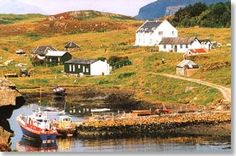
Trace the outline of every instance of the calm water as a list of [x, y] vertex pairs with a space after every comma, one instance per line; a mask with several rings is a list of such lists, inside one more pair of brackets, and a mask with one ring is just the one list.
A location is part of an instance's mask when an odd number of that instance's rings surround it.
[[[15, 133], [15, 135], [12, 139], [12, 144], [11, 146], [12, 150], [15, 150], [23, 152], [38, 152], [36, 151], [45, 152], [157, 152], [172, 153], [176, 152], [187, 153], [193, 152], [204, 153], [216, 153], [223, 152], [221, 153], [231, 152], [230, 145], [230, 141], [220, 140], [215, 140], [214, 138], [192, 137], [187, 137], [171, 138], [165, 139], [156, 137], [154, 138], [147, 137], [141, 138], [129, 138], [117, 139], [95, 140], [82, 140], [78, 138], [71, 138], [63, 139], [61, 138], [57, 140], [57, 145], [53, 147], [45, 148], [39, 146], [34, 145], [26, 140], [22, 139], [22, 133], [20, 128], [16, 121], [16, 117], [20, 114], [31, 114], [33, 110], [37, 110], [38, 106], [37, 104], [31, 104], [29, 103], [14, 111], [12, 116], [9, 120], [12, 129]], [[81, 107], [79, 111], [74, 107], [72, 102], [66, 106], [66, 110], [72, 114], [73, 120], [83, 120], [85, 112], [91, 111], [92, 107], [97, 107], [97, 104], [93, 105], [91, 103], [82, 103], [83, 108]], [[60, 110], [63, 110], [65, 101], [63, 100], [59, 100], [62, 104], [55, 105], [55, 103], [49, 106], [52, 107], [56, 107]], [[58, 116], [54, 113], [49, 113], [49, 118], [55, 118]], [[27, 101], [33, 102], [32, 99]], [[50, 99], [46, 102], [50, 103]], [[86, 107], [87, 104], [90, 107]]]

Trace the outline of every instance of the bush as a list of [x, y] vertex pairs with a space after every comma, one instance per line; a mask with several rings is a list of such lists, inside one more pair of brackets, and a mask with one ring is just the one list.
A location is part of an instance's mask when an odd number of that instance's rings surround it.
[[104, 57], [98, 57], [97, 60], [105, 61], [107, 59]]
[[43, 60], [38, 59], [37, 57], [34, 57], [30, 59], [31, 62], [33, 66], [44, 66], [45, 65], [45, 61]]
[[4, 51], [8, 51], [9, 49], [5, 47], [3, 49]]
[[98, 81], [99, 86], [100, 85], [105, 84], [109, 84], [109, 81], [107, 80], [102, 80]]
[[135, 72], [126, 72], [128, 73], [123, 73], [118, 76], [119, 79], [127, 78], [132, 76], [136, 74]]
[[111, 56], [108, 60], [109, 63], [113, 68], [114, 69], [120, 68], [124, 66], [131, 65], [132, 65], [132, 62], [127, 58], [129, 57], [121, 57], [115, 56]]
[[26, 32], [26, 37], [32, 38], [31, 39], [36, 41], [37, 40], [41, 39], [42, 38], [39, 34], [32, 32], [28, 32], [27, 34]]

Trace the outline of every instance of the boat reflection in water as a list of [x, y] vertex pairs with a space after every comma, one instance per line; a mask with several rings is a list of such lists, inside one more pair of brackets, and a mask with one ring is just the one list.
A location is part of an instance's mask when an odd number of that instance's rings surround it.
[[39, 142], [31, 141], [30, 141], [24, 137], [22, 137], [22, 138], [16, 145], [16, 150], [19, 152], [56, 152], [58, 147], [56, 143], [47, 144], [43, 144]]

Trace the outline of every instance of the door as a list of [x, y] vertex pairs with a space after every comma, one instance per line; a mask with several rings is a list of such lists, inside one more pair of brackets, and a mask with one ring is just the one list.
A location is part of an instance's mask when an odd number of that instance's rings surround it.
[[174, 45], [174, 52], [177, 52], [177, 45]]

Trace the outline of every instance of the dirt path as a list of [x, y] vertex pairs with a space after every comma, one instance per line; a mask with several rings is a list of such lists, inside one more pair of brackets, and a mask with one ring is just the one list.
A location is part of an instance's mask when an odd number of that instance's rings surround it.
[[168, 74], [162, 73], [154, 73], [157, 75], [163, 76], [171, 78], [184, 80], [200, 84], [208, 86], [216, 89], [220, 91], [222, 94], [225, 100], [226, 101], [231, 103], [231, 88], [228, 88], [223, 86], [208, 82], [200, 80], [201, 79], [196, 79], [183, 77], [175, 75]]

